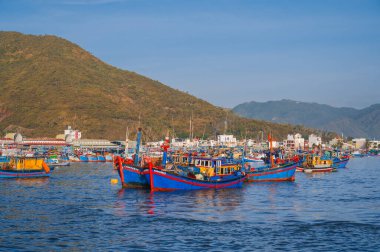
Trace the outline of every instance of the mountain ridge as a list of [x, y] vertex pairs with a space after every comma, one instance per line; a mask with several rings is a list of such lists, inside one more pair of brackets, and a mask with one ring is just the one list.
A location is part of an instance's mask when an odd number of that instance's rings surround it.
[[[0, 128], [4, 131], [18, 131], [32, 137], [39, 136], [54, 136], [61, 133], [68, 124], [82, 131], [84, 138], [124, 139], [127, 126], [133, 138], [133, 129], [142, 126], [145, 140], [162, 139], [169, 131], [172, 136], [184, 137], [189, 135], [189, 119], [192, 114], [194, 136], [202, 137], [213, 137], [218, 133], [224, 133], [224, 122], [227, 117], [228, 125], [227, 133], [233, 134], [240, 138], [254, 136], [260, 131], [268, 132], [272, 131], [275, 136], [284, 137], [287, 133], [298, 132], [305, 134], [320, 132], [312, 129], [284, 124], [276, 124], [243, 118], [234, 114], [230, 110], [218, 107], [188, 94], [169, 87], [159, 82], [133, 72], [114, 67], [100, 60], [93, 55], [67, 40], [51, 35], [25, 35], [20, 32], [0, 32]], [[332, 133], [323, 133], [330, 137]]]
[[300, 124], [306, 127], [311, 127], [334, 132], [341, 133], [348, 136], [357, 137], [380, 138], [380, 104], [374, 104], [362, 109], [346, 107], [335, 107], [325, 104], [302, 102], [285, 99], [277, 101], [259, 102], [252, 101], [240, 104], [231, 109], [236, 113], [244, 117], [280, 123]]

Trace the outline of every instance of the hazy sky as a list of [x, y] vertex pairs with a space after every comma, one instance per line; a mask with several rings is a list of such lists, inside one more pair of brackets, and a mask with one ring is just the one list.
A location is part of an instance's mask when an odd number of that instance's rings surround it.
[[361, 108], [380, 101], [380, 0], [344, 0], [340, 1], [294, 0], [261, 1], [249, 0], [132, 0], [35, 0], [23, 1], [0, 0], [0, 30], [15, 31], [31, 34], [54, 34], [65, 38], [79, 45], [104, 61], [120, 68], [134, 71], [206, 100], [218, 106], [231, 107], [243, 102], [288, 99], [324, 103], [336, 106], [349, 106]]

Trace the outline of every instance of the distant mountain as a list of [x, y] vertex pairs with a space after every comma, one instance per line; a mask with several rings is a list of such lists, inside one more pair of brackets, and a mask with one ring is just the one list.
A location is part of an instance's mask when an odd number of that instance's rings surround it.
[[281, 100], [279, 101], [257, 102], [250, 102], [241, 104], [232, 109], [234, 112], [244, 117], [257, 119], [280, 123], [298, 124], [319, 129], [341, 133], [347, 136], [357, 137], [380, 138], [380, 104], [376, 104], [363, 109], [345, 108], [338, 108], [323, 104], [300, 102], [289, 100]]
[[66, 126], [70, 125], [82, 131], [84, 138], [96, 138], [123, 139], [128, 126], [132, 136], [138, 125], [142, 126], [145, 140], [161, 139], [169, 131], [179, 137], [189, 136], [189, 119], [192, 114], [194, 136], [203, 137], [212, 137], [224, 131], [226, 118], [228, 122], [227, 133], [234, 134], [238, 137], [249, 136], [257, 136], [259, 131], [272, 131], [275, 137], [284, 137], [287, 133], [296, 132], [307, 134], [316, 131], [302, 127], [277, 124], [243, 118], [234, 114], [229, 110], [217, 107], [205, 101], [133, 72], [119, 69], [103, 62], [78, 46], [64, 39], [51, 35], [42, 36], [26, 35], [15, 32], [0, 32], [0, 128], [4, 133], [18, 131], [28, 136], [54, 136], [62, 132]]

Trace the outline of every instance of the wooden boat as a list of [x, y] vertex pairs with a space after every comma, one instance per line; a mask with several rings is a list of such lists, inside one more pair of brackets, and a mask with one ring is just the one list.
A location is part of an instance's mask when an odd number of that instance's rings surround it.
[[124, 159], [119, 156], [115, 156], [114, 161], [115, 168], [117, 169], [120, 179], [121, 179], [122, 187], [127, 188], [144, 188], [148, 187], [148, 183], [144, 175], [143, 176], [144, 166], [139, 161], [139, 152], [142, 132], [140, 127], [137, 134], [136, 147], [134, 159], [130, 159], [126, 158]]
[[0, 163], [8, 163], [10, 161], [10, 157], [6, 156], [0, 156]]
[[95, 155], [89, 154], [87, 155], [88, 161], [89, 162], [98, 162], [98, 157]]
[[145, 177], [149, 184], [151, 191], [162, 191], [185, 190], [215, 189], [234, 188], [238, 188], [242, 187], [243, 182], [246, 176], [238, 172], [234, 175], [226, 176], [222, 177], [218, 176], [208, 178], [198, 179], [195, 175], [189, 176], [184, 176], [177, 174], [171, 173], [154, 168], [152, 164], [149, 169], [145, 169], [143, 173]]
[[133, 160], [129, 159], [124, 159], [119, 156], [116, 156], [115, 159], [115, 163], [114, 163], [120, 177], [123, 189], [124, 188], [147, 188], [149, 184], [148, 183], [144, 175], [143, 174], [144, 168], [136, 165], [135, 166]]
[[67, 161], [63, 161], [57, 158], [59, 157], [57, 155], [53, 155], [51, 156], [47, 159], [45, 161], [46, 164], [50, 166], [69, 166], [70, 164], [71, 163]]
[[109, 153], [107, 153], [106, 152], [105, 157], [106, 162], [113, 162], [113, 155]]
[[333, 166], [333, 161], [330, 159], [321, 159], [321, 157], [316, 155], [307, 155], [306, 157], [306, 161], [300, 166], [298, 166], [296, 170], [299, 171], [308, 173], [317, 172], [329, 172], [336, 171], [336, 170]]
[[87, 156], [85, 155], [80, 155], [79, 158], [79, 162], [89, 162], [89, 160]]
[[334, 159], [333, 160], [333, 168], [345, 168], [348, 162], [349, 162], [349, 158], [336, 158]]
[[27, 178], [46, 177], [50, 176], [50, 170], [49, 166], [45, 163], [43, 159], [35, 158], [28, 158], [22, 157], [24, 158], [15, 158], [11, 159], [8, 163], [3, 163], [0, 170], [0, 178]]
[[[173, 165], [166, 165], [166, 152], [168, 147], [163, 146], [164, 151], [163, 160], [163, 165], [166, 169], [161, 169], [153, 166], [152, 162], [149, 162], [149, 169], [145, 169], [143, 173], [150, 187], [151, 191], [161, 191], [184, 190], [216, 189], [233, 188], [238, 188], [242, 187], [242, 184], [245, 179], [245, 175], [241, 173], [239, 165], [228, 161], [224, 158], [198, 157], [191, 157], [191, 160], [188, 160], [191, 165], [185, 166]], [[170, 166], [172, 169], [167, 169]]]
[[295, 172], [297, 167], [297, 163], [288, 163], [283, 165], [272, 167], [268, 165], [269, 166], [264, 166], [255, 168], [251, 168], [246, 171], [247, 178], [246, 179], [247, 182], [268, 182], [291, 181], [295, 181]]
[[270, 146], [270, 157], [269, 155], [270, 164], [260, 167], [255, 168], [251, 166], [252, 162], [245, 162], [248, 160], [243, 158], [243, 164], [244, 168], [243, 170], [246, 174], [246, 182], [269, 182], [290, 181], [295, 181], [295, 173], [297, 165], [298, 159], [298, 155], [297, 158], [294, 162], [284, 163], [285, 161], [281, 159], [277, 160], [277, 164], [275, 164], [273, 157], [272, 159], [273, 147], [272, 138], [271, 134], [268, 134], [268, 139]]

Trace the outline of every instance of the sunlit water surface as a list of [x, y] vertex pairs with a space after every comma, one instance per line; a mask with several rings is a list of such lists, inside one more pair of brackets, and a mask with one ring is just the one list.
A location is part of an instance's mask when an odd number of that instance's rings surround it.
[[359, 159], [351, 159], [346, 169], [341, 169], [336, 173], [312, 175], [297, 173], [295, 182], [245, 184], [242, 189], [193, 191], [161, 192], [152, 194], [144, 190], [120, 189], [120, 185], [111, 185], [110, 180], [118, 177], [111, 164], [91, 164], [79, 163], [66, 167], [56, 168], [49, 179], [16, 179], [0, 180], [0, 212], [1, 216], [0, 233], [0, 250], [5, 251], [25, 250], [30, 251], [83, 250], [87, 251], [122, 250], [143, 251], [147, 250], [164, 251], [193, 251], [197, 250], [222, 251], [238, 250], [243, 251], [261, 250], [302, 251], [380, 251], [380, 157], [370, 157]]

